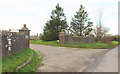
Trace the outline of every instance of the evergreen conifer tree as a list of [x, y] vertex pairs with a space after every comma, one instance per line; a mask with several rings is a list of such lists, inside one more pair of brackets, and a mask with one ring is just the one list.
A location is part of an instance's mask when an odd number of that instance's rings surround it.
[[51, 19], [48, 21], [47, 22], [45, 28], [44, 26], [44, 31], [42, 39], [46, 41], [58, 40], [59, 38], [59, 31], [60, 33], [63, 28], [65, 32], [66, 31], [68, 26], [67, 23], [65, 15], [63, 12], [63, 10], [59, 5], [58, 3], [55, 10], [52, 10], [52, 12]]
[[92, 27], [93, 22], [90, 22], [90, 18], [89, 20], [87, 11], [85, 11], [85, 6], [84, 8], [81, 4], [80, 9], [76, 12], [76, 16], [75, 14], [73, 19], [72, 17], [72, 20], [70, 28], [70, 32], [75, 35], [80, 36], [89, 36], [92, 30], [93, 30]]

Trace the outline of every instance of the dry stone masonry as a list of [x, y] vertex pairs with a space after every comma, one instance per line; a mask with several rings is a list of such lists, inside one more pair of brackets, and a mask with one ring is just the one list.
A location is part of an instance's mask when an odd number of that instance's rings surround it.
[[95, 39], [91, 37], [84, 37], [76, 36], [66, 35], [63, 30], [59, 33], [59, 42], [60, 44], [69, 43], [77, 44], [82, 43], [94, 43], [95, 41]]
[[26, 25], [25, 23], [23, 28], [18, 31], [20, 32], [11, 32], [11, 30], [7, 31], [4, 31], [4, 30], [0, 32], [0, 44], [1, 48], [0, 48], [2, 52], [2, 57], [5, 57], [11, 55], [11, 54], [21, 52], [19, 51], [26, 49], [24, 48], [29, 48], [29, 41], [30, 35], [30, 31], [26, 26]]

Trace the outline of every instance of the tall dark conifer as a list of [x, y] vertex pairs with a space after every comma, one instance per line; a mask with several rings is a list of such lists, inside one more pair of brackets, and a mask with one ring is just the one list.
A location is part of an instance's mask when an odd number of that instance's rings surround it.
[[92, 30], [92, 24], [94, 23], [90, 22], [90, 18], [89, 20], [87, 11], [85, 11], [85, 6], [84, 8], [81, 4], [80, 9], [76, 12], [76, 16], [75, 14], [73, 19], [72, 17], [72, 20], [70, 28], [70, 32], [75, 35], [80, 36], [89, 36]]
[[47, 20], [46, 26], [44, 28], [43, 38], [41, 39], [48, 41], [54, 40], [58, 40], [59, 38], [59, 33], [63, 28], [65, 32], [67, 28], [68, 27], [65, 15], [63, 12], [63, 10], [59, 5], [58, 3], [55, 10], [52, 10], [51, 14], [52, 12], [51, 18], [48, 22]]

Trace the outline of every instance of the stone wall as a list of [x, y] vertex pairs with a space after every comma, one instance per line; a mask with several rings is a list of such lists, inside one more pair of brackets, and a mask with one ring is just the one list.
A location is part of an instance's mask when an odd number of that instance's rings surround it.
[[65, 35], [65, 43], [76, 43], [74, 44], [83, 43], [91, 43], [95, 42], [94, 38], [86, 37], [75, 36]]
[[2, 57], [5, 57], [11, 55], [11, 54], [21, 52], [19, 51], [26, 49], [24, 48], [29, 48], [29, 31], [26, 30], [22, 31], [24, 30], [20, 31], [19, 29], [19, 32], [4, 31], [2, 31], [0, 35], [1, 39], [0, 44], [1, 42], [0, 46], [3, 46], [1, 47], [2, 51]]
[[60, 44], [69, 43], [77, 44], [82, 43], [94, 43], [95, 41], [95, 39], [91, 37], [85, 37], [75, 36], [69, 35], [65, 35], [63, 31], [59, 33], [59, 42]]

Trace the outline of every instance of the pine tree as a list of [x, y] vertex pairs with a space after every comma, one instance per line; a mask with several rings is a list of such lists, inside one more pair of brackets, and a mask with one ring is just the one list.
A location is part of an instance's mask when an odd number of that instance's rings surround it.
[[75, 35], [80, 36], [89, 36], [92, 30], [92, 26], [93, 22], [90, 22], [90, 18], [89, 20], [87, 11], [85, 11], [85, 6], [84, 8], [81, 4], [79, 11], [78, 9], [78, 13], [77, 11], [75, 16], [74, 14], [74, 18], [72, 18], [72, 20], [70, 28], [70, 32]]
[[51, 14], [52, 12], [51, 18], [48, 22], [47, 20], [46, 26], [44, 27], [43, 40], [49, 41], [54, 40], [58, 40], [59, 38], [59, 33], [63, 28], [65, 32], [66, 31], [68, 26], [66, 20], [65, 13], [64, 15], [63, 10], [59, 5], [58, 3], [55, 10], [52, 10]]

